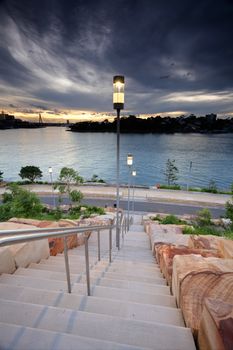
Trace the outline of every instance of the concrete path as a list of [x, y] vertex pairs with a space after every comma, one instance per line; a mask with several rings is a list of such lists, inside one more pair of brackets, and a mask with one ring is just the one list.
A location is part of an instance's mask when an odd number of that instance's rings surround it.
[[[231, 199], [231, 195], [217, 194], [198, 192], [183, 191], [167, 190], [152, 188], [148, 189], [139, 188], [135, 188], [135, 200], [143, 200], [151, 202], [156, 201], [156, 202], [183, 203], [198, 205], [220, 206], [224, 206], [226, 202]], [[86, 198], [116, 198], [116, 190], [115, 186], [111, 186], [95, 185], [92, 186], [88, 185], [83, 186], [76, 186], [75, 188], [82, 191], [82, 192]], [[50, 185], [26, 185], [25, 188], [29, 189], [34, 192], [45, 195], [48, 194], [52, 194], [52, 189]], [[127, 199], [128, 195], [128, 191], [127, 187], [120, 187], [120, 195], [121, 199]], [[0, 195], [6, 190], [3, 186], [0, 190]]]

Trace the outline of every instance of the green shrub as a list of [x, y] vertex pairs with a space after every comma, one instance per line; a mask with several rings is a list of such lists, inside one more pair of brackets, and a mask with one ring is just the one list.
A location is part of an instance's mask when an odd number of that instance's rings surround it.
[[207, 188], [202, 188], [201, 192], [216, 193], [218, 193], [218, 191], [216, 183], [214, 180], [210, 180], [209, 184]]
[[161, 216], [158, 214], [154, 217], [151, 217], [151, 220], [156, 221], [157, 221], [161, 222], [162, 220]]
[[228, 201], [228, 203], [227, 201], [225, 207], [226, 211], [225, 216], [230, 219], [231, 219], [232, 223], [233, 221], [233, 203]]
[[182, 220], [181, 220], [174, 215], [169, 215], [167, 216], [160, 221], [161, 224], [172, 224], [181, 225], [186, 224], [186, 221]]
[[204, 208], [203, 209], [197, 212], [197, 216], [196, 221], [198, 226], [206, 226], [211, 225], [211, 214], [209, 210], [210, 209]]
[[180, 185], [174, 184], [176, 185], [166, 185], [162, 184], [158, 186], [160, 187], [158, 188], [163, 189], [177, 190], [181, 190], [181, 189]]
[[12, 217], [23, 217], [27, 218], [42, 214], [43, 207], [39, 199], [36, 194], [26, 190], [14, 184], [8, 186], [10, 193], [3, 194], [3, 203], [0, 207], [0, 220], [2, 221], [7, 220]]
[[163, 218], [158, 214], [158, 215], [154, 216], [156, 217], [151, 217], [151, 220], [155, 221], [159, 221], [162, 224], [171, 224], [182, 225], [187, 223], [187, 222], [178, 218], [174, 215], [167, 215], [167, 216]]
[[212, 235], [221, 236], [225, 233], [222, 230], [212, 225], [213, 226], [204, 226], [200, 227], [196, 226], [197, 227], [190, 226], [186, 226], [183, 230], [183, 234], [187, 234], [204, 235]]
[[224, 237], [228, 238], [232, 240], [233, 240], [233, 231], [231, 230], [226, 230], [224, 233]]

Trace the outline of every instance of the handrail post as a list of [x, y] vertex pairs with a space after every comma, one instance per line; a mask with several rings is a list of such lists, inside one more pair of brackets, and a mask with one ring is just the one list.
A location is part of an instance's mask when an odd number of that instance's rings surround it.
[[90, 290], [90, 280], [89, 263], [89, 259], [88, 242], [88, 236], [85, 236], [85, 252], [86, 268], [86, 275], [87, 289], [87, 293], [89, 297], [91, 295]]
[[112, 261], [112, 229], [110, 229], [109, 232], [109, 263], [113, 262]]
[[101, 259], [100, 254], [100, 230], [97, 231], [98, 237], [98, 261], [102, 260]]
[[71, 288], [70, 273], [69, 264], [68, 255], [67, 238], [65, 235], [64, 240], [64, 252], [65, 264], [66, 274], [68, 289], [68, 293], [71, 293]]
[[124, 239], [124, 224], [125, 218], [123, 217], [121, 228], [122, 238], [123, 241]]

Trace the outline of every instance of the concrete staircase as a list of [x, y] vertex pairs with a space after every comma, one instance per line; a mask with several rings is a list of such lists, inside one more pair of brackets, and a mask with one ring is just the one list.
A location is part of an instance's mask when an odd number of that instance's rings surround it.
[[69, 251], [69, 260], [71, 273], [72, 293], [68, 295], [66, 280], [64, 258], [62, 254], [43, 260], [38, 264], [33, 263], [27, 268], [20, 268], [12, 275], [4, 274], [0, 276], [0, 350], [32, 350], [91, 349], [128, 349], [191, 350], [196, 349], [190, 329], [185, 328], [181, 312], [176, 306], [174, 297], [170, 295], [170, 291], [151, 253], [148, 238], [144, 232], [140, 217], [135, 216], [136, 223], [130, 227], [130, 231], [126, 234], [121, 250], [113, 250], [113, 261], [110, 265], [107, 258], [108, 232], [101, 233], [101, 246], [102, 258], [100, 262], [97, 261], [97, 244], [94, 232], [89, 241], [89, 249], [91, 270], [91, 296], [87, 297], [86, 286], [84, 246]]

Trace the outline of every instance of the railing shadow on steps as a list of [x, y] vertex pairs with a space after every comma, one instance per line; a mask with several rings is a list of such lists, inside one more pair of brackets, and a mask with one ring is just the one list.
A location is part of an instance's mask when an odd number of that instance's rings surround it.
[[[64, 237], [64, 253], [65, 265], [67, 284], [68, 293], [71, 293], [71, 287], [70, 272], [68, 254], [67, 240], [67, 236], [72, 234], [85, 233], [84, 239], [85, 249], [86, 280], [87, 286], [87, 295], [91, 296], [90, 279], [89, 250], [88, 245], [88, 241], [90, 236], [93, 231], [97, 232], [98, 257], [98, 261], [101, 261], [100, 232], [104, 230], [109, 230], [109, 244], [108, 248], [109, 258], [109, 263], [113, 262], [112, 261], [112, 230], [116, 228], [115, 219], [111, 225], [88, 226], [69, 228], [50, 228], [30, 229], [8, 230], [0, 230], [0, 247], [8, 246], [16, 244], [34, 241], [56, 237], [57, 238]], [[124, 214], [120, 211], [120, 232], [122, 232], [122, 240], [126, 232], [125, 227], [125, 221]]]

